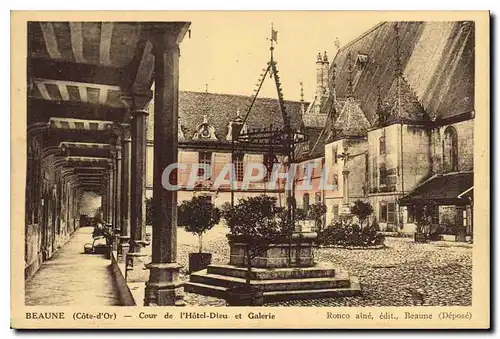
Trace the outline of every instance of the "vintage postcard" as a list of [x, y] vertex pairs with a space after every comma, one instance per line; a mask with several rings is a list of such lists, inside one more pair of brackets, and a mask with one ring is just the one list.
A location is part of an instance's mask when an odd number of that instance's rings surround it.
[[53, 12], [11, 12], [12, 112], [11, 326], [18, 329], [63, 328], [446, 328], [490, 328], [490, 194], [489, 11], [370, 12], [365, 11], [181, 12]]

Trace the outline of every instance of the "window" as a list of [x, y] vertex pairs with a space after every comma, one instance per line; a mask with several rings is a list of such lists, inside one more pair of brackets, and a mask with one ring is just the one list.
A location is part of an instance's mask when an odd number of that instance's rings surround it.
[[379, 212], [379, 218], [380, 222], [387, 222], [387, 202], [383, 201], [381, 201], [379, 207], [380, 207]]
[[445, 172], [449, 172], [458, 171], [458, 139], [456, 130], [453, 126], [448, 126], [444, 132], [443, 149], [443, 156], [444, 168]]
[[316, 192], [315, 195], [315, 203], [320, 203], [321, 201], [321, 194], [320, 192]]
[[379, 185], [381, 186], [385, 186], [387, 183], [387, 172], [385, 163], [381, 163], [379, 169]]
[[407, 222], [410, 223], [414, 223], [415, 221], [415, 211], [414, 206], [408, 206], [407, 209]]
[[275, 164], [279, 161], [278, 160], [276, 156], [272, 154], [265, 154], [264, 157], [264, 165], [266, 170], [266, 174], [264, 180], [267, 182], [269, 182], [271, 178], [274, 165]]
[[380, 222], [386, 222], [391, 224], [395, 224], [396, 222], [396, 215], [397, 213], [396, 208], [396, 204], [393, 202], [380, 201], [380, 205], [379, 218]]
[[385, 136], [383, 136], [379, 138], [379, 145], [380, 155], [386, 154], [386, 141]]
[[339, 205], [335, 204], [333, 207], [333, 211], [334, 219], [337, 219], [339, 216]]
[[333, 177], [333, 185], [338, 187], [338, 174], [334, 174]]
[[356, 71], [353, 82], [353, 85], [356, 86], [360, 77], [368, 62], [368, 55], [364, 54], [358, 53], [356, 60]]
[[337, 163], [338, 161], [338, 148], [337, 146], [333, 148], [333, 157], [334, 163]]
[[387, 214], [387, 222], [392, 224], [396, 223], [396, 205], [393, 201], [392, 203], [388, 203], [387, 206], [388, 211]]
[[433, 205], [431, 208], [432, 224], [439, 224], [439, 206], [437, 205]]
[[468, 216], [467, 211], [468, 210], [464, 209], [460, 212], [462, 212], [462, 225], [465, 227], [469, 225], [468, 220]]
[[303, 208], [306, 213], [309, 209], [309, 194], [307, 193], [306, 192], [303, 196]]
[[244, 155], [240, 153], [236, 153], [238, 154], [234, 154], [234, 160], [233, 162], [235, 171], [235, 175], [236, 181], [243, 181], [244, 175]]
[[200, 168], [202, 167], [206, 167], [210, 168], [211, 167], [212, 157], [212, 152], [199, 152], [199, 162], [200, 166], [198, 169], [198, 176], [200, 177], [204, 175], [204, 168]]

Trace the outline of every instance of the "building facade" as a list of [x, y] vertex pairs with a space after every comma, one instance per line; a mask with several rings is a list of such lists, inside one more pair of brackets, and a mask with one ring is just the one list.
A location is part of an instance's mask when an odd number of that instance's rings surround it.
[[[217, 206], [242, 197], [264, 194], [277, 196], [279, 202], [284, 204], [285, 190], [283, 185], [269, 185], [271, 170], [274, 164], [283, 162], [283, 157], [275, 150], [264, 145], [260, 147], [241, 147], [236, 143], [232, 143], [233, 126], [241, 125], [241, 133], [266, 129], [283, 127], [283, 121], [278, 100], [269, 98], [256, 98], [246, 122], [244, 120], [253, 98], [248, 96], [197, 92], [181, 91], [179, 95], [179, 111], [178, 134], [179, 144], [178, 161], [184, 168], [178, 172], [179, 187], [178, 198], [179, 204], [197, 194], [209, 195]], [[147, 131], [147, 161], [146, 165], [147, 181], [146, 197], [152, 197], [154, 129], [154, 101], [149, 108]], [[287, 113], [291, 118], [291, 125], [295, 128], [300, 127], [304, 110], [308, 103], [301, 101], [285, 101]], [[245, 172], [250, 168], [251, 164], [264, 164], [267, 173], [260, 181], [248, 183], [246, 188], [243, 188]], [[225, 172], [227, 164], [234, 164], [236, 186], [232, 189], [228, 183], [215, 188], [214, 183], [223, 170], [224, 179], [229, 179], [229, 173]], [[197, 164], [205, 164], [209, 169], [209, 173], [197, 168]], [[252, 175], [258, 176], [257, 170], [253, 170]], [[187, 186], [194, 183], [194, 189]], [[233, 148], [235, 156], [232, 160]]]
[[[442, 233], [457, 233], [457, 227], [465, 227], [467, 236], [472, 236], [474, 102], [474, 24], [470, 22], [385, 22], [376, 26], [358, 38], [339, 49], [329, 68], [328, 85], [328, 96], [319, 103], [316, 97], [310, 106], [316, 105], [314, 112], [325, 117], [322, 129], [308, 145], [299, 150], [302, 167], [320, 158], [330, 176], [338, 179], [338, 189], [321, 193], [328, 208], [327, 223], [338, 219], [340, 206], [347, 196], [349, 203], [359, 199], [369, 202], [375, 210], [372, 218], [384, 230], [414, 232], [416, 228], [414, 205], [421, 203], [432, 204], [433, 226], [442, 228]], [[343, 179], [344, 166], [348, 166], [348, 193]], [[348, 161], [341, 161], [337, 156], [345, 150], [348, 155]], [[311, 111], [309, 106], [303, 121]]]

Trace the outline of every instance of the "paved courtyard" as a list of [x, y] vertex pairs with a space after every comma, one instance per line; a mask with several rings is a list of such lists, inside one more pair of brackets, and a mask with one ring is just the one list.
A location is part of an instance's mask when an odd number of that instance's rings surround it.
[[[362, 295], [355, 297], [331, 298], [273, 303], [265, 306], [409, 306], [413, 305], [446, 306], [471, 306], [472, 260], [472, 249], [470, 245], [458, 243], [440, 243], [418, 244], [407, 238], [386, 238], [386, 249], [354, 250], [334, 248], [322, 248], [315, 251], [316, 262], [334, 262], [337, 267], [359, 277], [362, 285]], [[102, 255], [83, 255], [83, 243], [90, 241], [92, 228], [82, 228], [77, 231], [66, 245], [48, 261], [44, 263], [39, 271], [26, 284], [26, 305], [118, 305], [119, 301], [110, 270], [110, 261]], [[228, 264], [229, 248], [226, 237], [227, 228], [222, 225], [218, 225], [204, 235], [204, 251], [213, 253], [212, 262], [216, 264]], [[187, 280], [188, 253], [198, 251], [198, 237], [178, 228], [178, 260], [184, 267], [181, 272], [182, 279]], [[186, 293], [185, 300], [189, 305], [222, 306], [226, 304], [224, 300], [190, 293]]]
[[[315, 251], [316, 261], [327, 261], [335, 263], [338, 267], [358, 276], [362, 285], [362, 296], [352, 297], [294, 301], [269, 304], [267, 306], [409, 306], [413, 305], [434, 306], [471, 306], [472, 280], [472, 249], [470, 245], [458, 243], [446, 243], [442, 242], [423, 244], [414, 243], [412, 239], [404, 238], [386, 238], [386, 249], [355, 250], [332, 248], [322, 248]], [[226, 227], [217, 225], [204, 236], [204, 250], [213, 254], [212, 262], [218, 264], [228, 264], [229, 249], [225, 235], [227, 231]], [[179, 228], [178, 233], [178, 260], [187, 268], [188, 253], [197, 251], [197, 237], [190, 234]], [[186, 301], [190, 304], [221, 306], [226, 304], [223, 300], [186, 293]]]

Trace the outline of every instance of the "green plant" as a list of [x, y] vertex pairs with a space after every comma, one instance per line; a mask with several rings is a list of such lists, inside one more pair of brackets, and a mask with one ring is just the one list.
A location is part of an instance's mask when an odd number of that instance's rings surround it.
[[229, 212], [230, 213], [232, 207], [231, 203], [226, 201], [226, 202], [223, 203], [220, 208], [221, 212], [222, 219], [223, 218], [227, 220], [227, 216]]
[[336, 222], [325, 228], [320, 234], [319, 238], [321, 242], [326, 245], [333, 245], [345, 247], [368, 247], [382, 245], [384, 242], [385, 237], [379, 233], [378, 227], [374, 226], [361, 227], [359, 224], [353, 223], [344, 223]]
[[295, 220], [306, 220], [307, 218], [307, 211], [304, 209], [300, 208], [296, 208], [295, 211]]
[[274, 197], [263, 195], [255, 197], [250, 197], [239, 199], [237, 204], [226, 214], [227, 222], [230, 231], [228, 238], [230, 242], [239, 242], [245, 244], [245, 253], [247, 268], [246, 279], [247, 287], [250, 287], [252, 264], [253, 259], [265, 253], [268, 248], [286, 238], [291, 229], [286, 220], [283, 214], [278, 212], [276, 206], [277, 199]]
[[211, 202], [211, 198], [207, 196], [198, 196], [193, 198], [190, 200], [185, 201], [178, 207], [178, 219], [182, 221], [182, 224], [186, 231], [198, 235], [199, 239], [199, 252], [201, 253], [203, 249], [203, 234], [214, 226], [220, 221], [221, 213], [219, 209]]
[[360, 221], [360, 225], [362, 226], [364, 221], [373, 213], [373, 209], [370, 203], [366, 203], [358, 199], [359, 200], [356, 200], [351, 208], [351, 213], [356, 216], [359, 220]]

